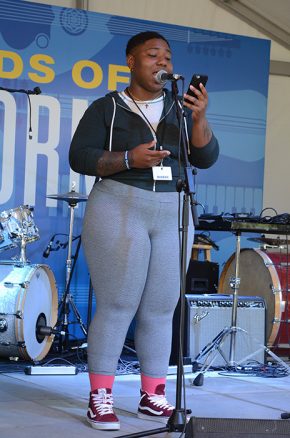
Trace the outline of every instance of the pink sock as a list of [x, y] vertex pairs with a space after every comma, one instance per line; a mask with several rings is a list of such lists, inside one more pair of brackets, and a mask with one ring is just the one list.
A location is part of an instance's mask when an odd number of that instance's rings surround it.
[[166, 377], [162, 378], [155, 378], [146, 376], [142, 374], [141, 375], [141, 389], [149, 394], [155, 394], [157, 386], [161, 384], [166, 384]]
[[91, 391], [93, 391], [100, 388], [112, 389], [115, 377], [114, 375], [106, 375], [90, 373], [89, 374], [90, 383], [91, 387]]

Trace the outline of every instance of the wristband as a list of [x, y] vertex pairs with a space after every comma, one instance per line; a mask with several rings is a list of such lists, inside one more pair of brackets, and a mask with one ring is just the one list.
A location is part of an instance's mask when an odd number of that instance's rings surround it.
[[128, 150], [126, 150], [125, 153], [124, 158], [125, 164], [127, 169], [130, 170], [130, 167], [128, 157]]

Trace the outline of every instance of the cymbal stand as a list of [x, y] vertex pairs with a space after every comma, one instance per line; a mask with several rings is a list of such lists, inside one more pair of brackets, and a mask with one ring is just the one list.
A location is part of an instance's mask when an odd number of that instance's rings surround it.
[[[290, 372], [290, 367], [270, 350], [266, 345], [259, 345], [260, 348], [251, 354], [237, 362], [235, 359], [237, 335], [239, 333], [250, 335], [247, 331], [237, 326], [238, 293], [240, 282], [239, 274], [240, 254], [240, 248], [241, 230], [235, 231], [236, 237], [235, 268], [235, 277], [230, 278], [229, 282], [230, 286], [233, 290], [232, 313], [231, 318], [231, 327], [226, 327], [196, 356], [194, 363], [193, 362], [195, 368], [199, 360], [205, 356], [205, 361], [193, 383], [195, 385], [200, 387], [203, 383], [204, 373], [210, 368], [219, 352], [224, 360], [227, 367], [234, 367], [244, 362], [254, 356], [260, 351], [264, 350], [264, 352], [269, 354], [275, 361], [279, 363]], [[229, 359], [226, 358], [221, 348], [229, 335], [230, 337], [230, 342]], [[212, 360], [208, 361], [212, 356]]]
[[238, 292], [240, 284], [239, 272], [240, 254], [240, 245], [241, 235], [240, 231], [236, 231], [236, 243], [235, 266], [235, 277], [230, 279], [230, 286], [233, 290], [233, 299], [232, 314], [231, 323], [230, 342], [229, 365], [233, 366], [235, 362], [236, 341], [237, 325], [237, 319], [238, 297]]
[[70, 292], [70, 285], [74, 268], [78, 255], [80, 247], [81, 241], [81, 237], [79, 240], [75, 256], [74, 257], [74, 262], [72, 265], [72, 248], [73, 234], [74, 214], [74, 210], [76, 206], [78, 201], [72, 198], [67, 200], [70, 208], [70, 221], [69, 230], [68, 247], [68, 251], [66, 263], [66, 275], [65, 290], [60, 302], [60, 307], [59, 318], [56, 326], [61, 326], [61, 330], [66, 334], [60, 338], [60, 343], [59, 348], [62, 352], [64, 348], [67, 348], [69, 333], [68, 327], [69, 323], [68, 317], [70, 312], [70, 305], [84, 335], [87, 336], [87, 330], [83, 322], [80, 314], [74, 302], [72, 294]]

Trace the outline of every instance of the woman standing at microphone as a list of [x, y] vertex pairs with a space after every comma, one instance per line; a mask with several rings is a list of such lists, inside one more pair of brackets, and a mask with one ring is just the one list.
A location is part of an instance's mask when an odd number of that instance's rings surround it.
[[[180, 286], [179, 263], [178, 194], [176, 190], [177, 179], [183, 176], [182, 168], [179, 164], [179, 128], [174, 100], [157, 73], [162, 70], [172, 74], [171, 48], [167, 40], [157, 32], [143, 32], [134, 36], [128, 41], [126, 51], [127, 64], [131, 73], [130, 85], [121, 92], [112, 92], [92, 103], [79, 123], [70, 147], [70, 164], [73, 170], [80, 173], [97, 177], [86, 207], [82, 236], [82, 241], [96, 297], [96, 313], [89, 329], [88, 340], [88, 362], [91, 390], [87, 419], [95, 429], [115, 430], [121, 427], [113, 408], [112, 388], [118, 362], [131, 321], [136, 315], [135, 346], [141, 369], [141, 397], [138, 409], [138, 417], [166, 422], [174, 409], [165, 398], [165, 386], [171, 348], [173, 314], [179, 297]], [[201, 86], [201, 91], [194, 89], [197, 98], [188, 97], [185, 110], [190, 142], [190, 162], [198, 168], [208, 168], [216, 161], [219, 152], [218, 143], [209, 126], [206, 117], [208, 96], [205, 88]], [[188, 233], [188, 241], [193, 242], [194, 227], [191, 222]]]

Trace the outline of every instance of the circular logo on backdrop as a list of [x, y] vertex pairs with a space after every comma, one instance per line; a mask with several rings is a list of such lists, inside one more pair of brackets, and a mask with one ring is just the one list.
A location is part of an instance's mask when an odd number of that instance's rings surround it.
[[86, 29], [88, 24], [88, 19], [87, 12], [83, 10], [78, 9], [74, 9], [62, 8], [60, 15], [60, 22], [63, 28], [68, 34], [73, 35], [79, 35], [83, 33]]
[[48, 35], [47, 35], [43, 33], [39, 33], [36, 37], [35, 39], [36, 43], [39, 48], [44, 49], [48, 47], [49, 43], [49, 39]]

